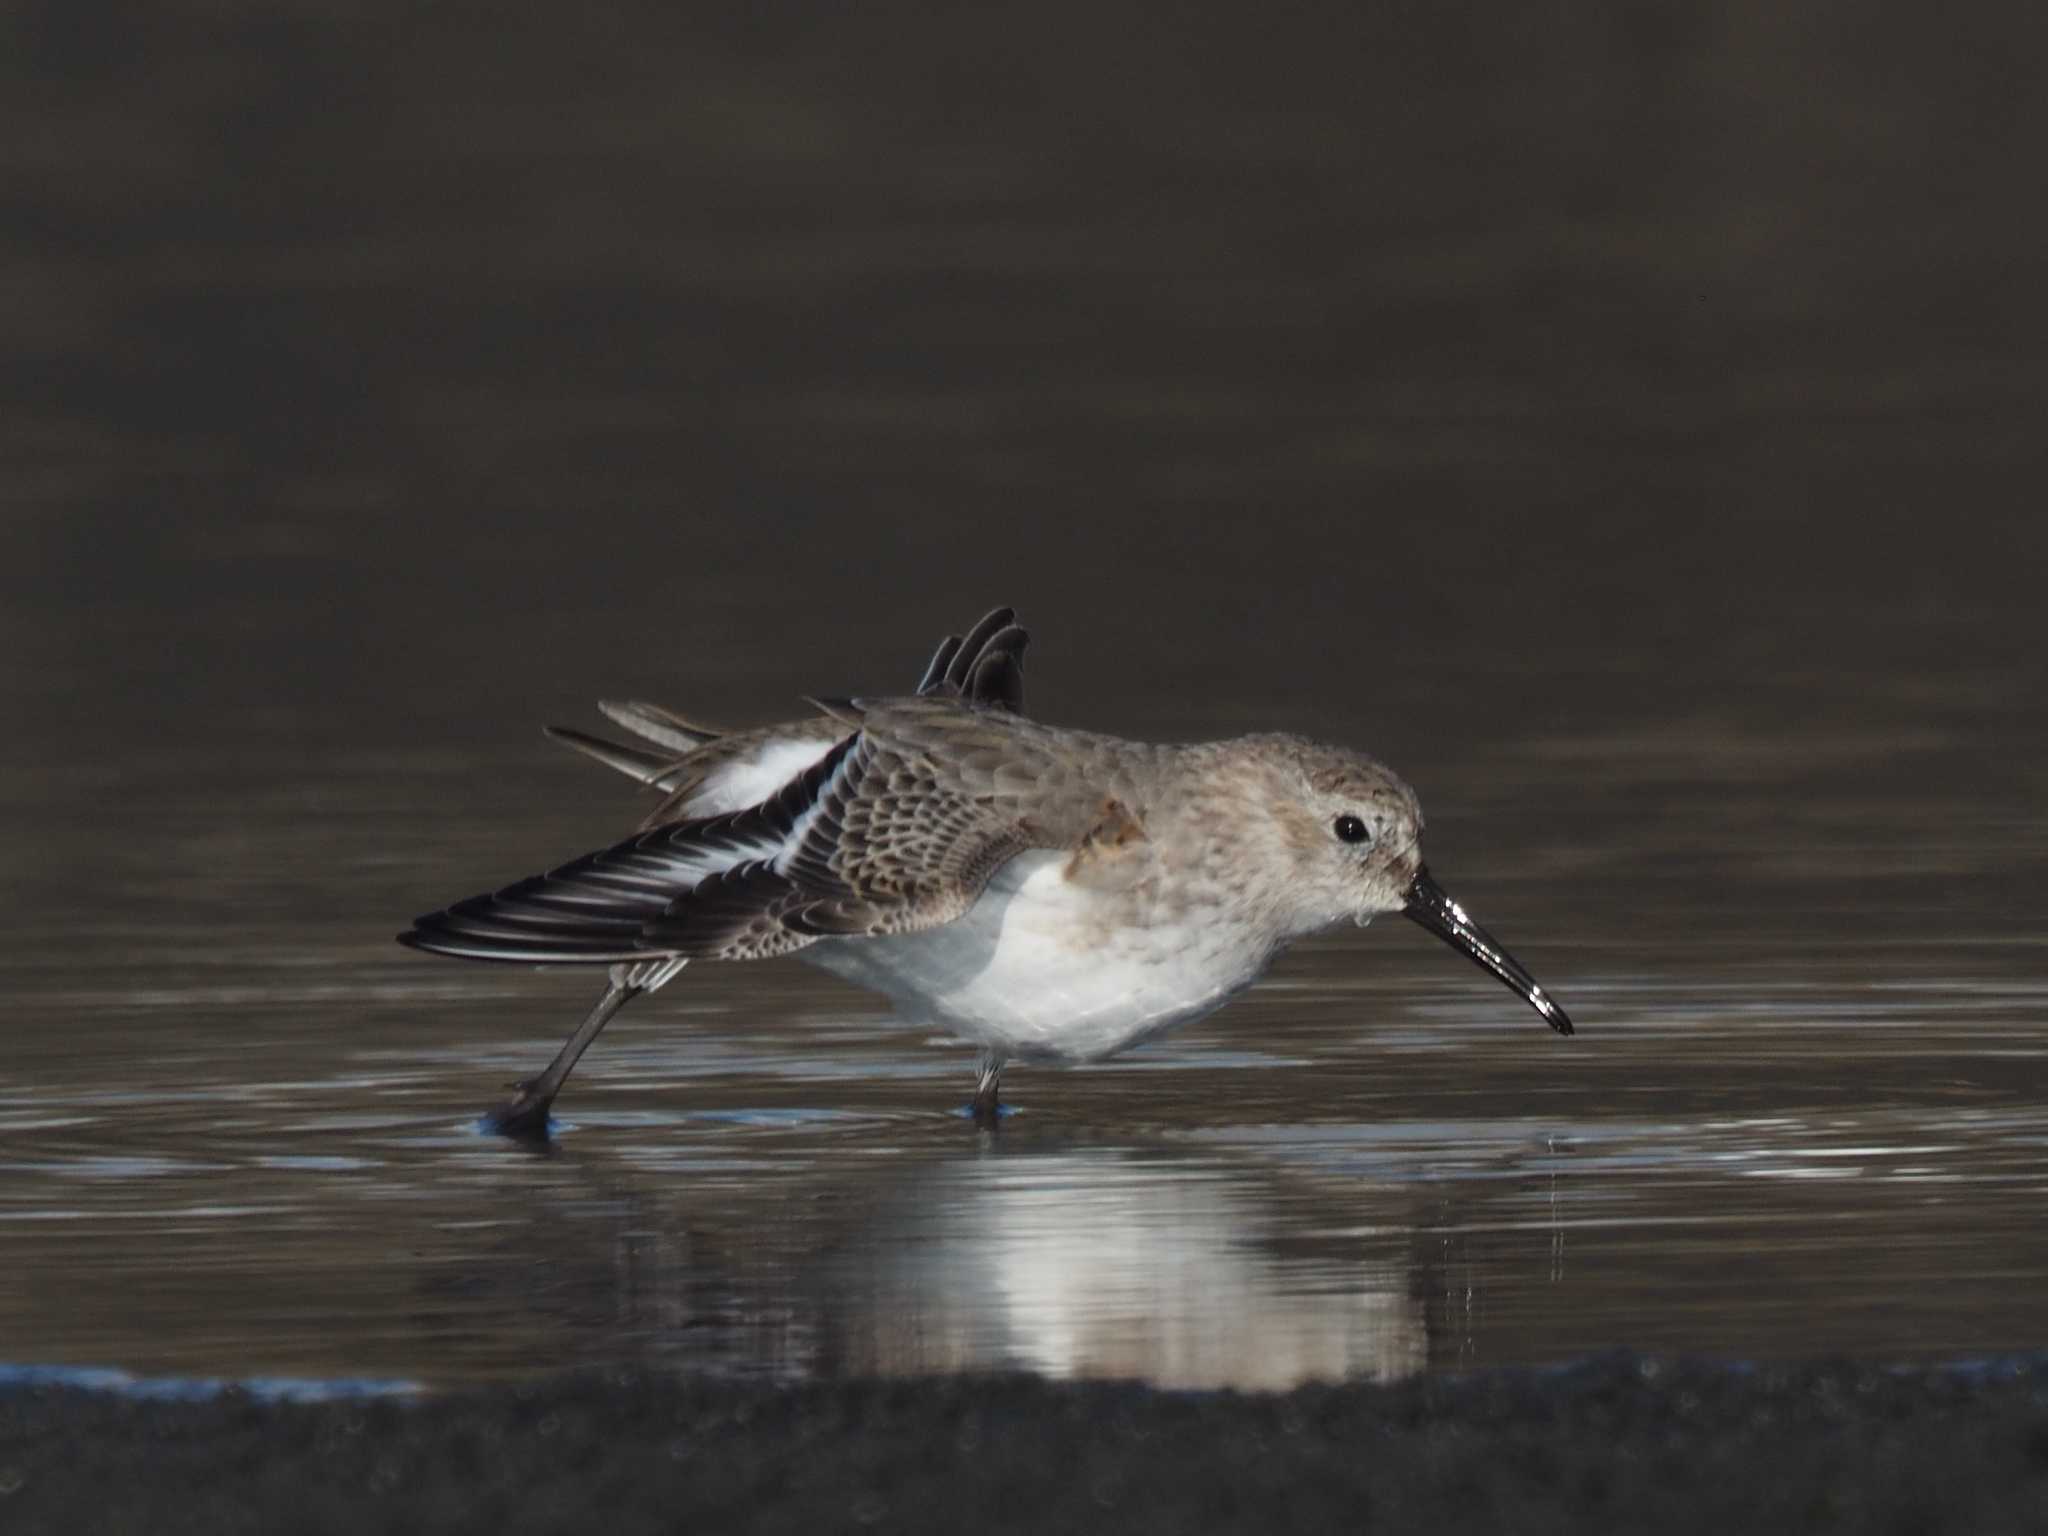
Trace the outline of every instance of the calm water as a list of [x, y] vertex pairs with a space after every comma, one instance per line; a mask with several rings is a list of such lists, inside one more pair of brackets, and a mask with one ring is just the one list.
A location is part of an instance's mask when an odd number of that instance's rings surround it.
[[[393, 34], [255, 6], [103, 38], [71, 8], [27, 8], [2, 59], [0, 550], [0, 1360], [213, 1375], [378, 1376], [448, 1384], [620, 1361], [785, 1376], [991, 1367], [1240, 1386], [1561, 1359], [1609, 1345], [1751, 1357], [1854, 1351], [1901, 1359], [2048, 1345], [2048, 649], [2042, 645], [2041, 238], [2030, 133], [1987, 54], [1839, 17], [1787, 36], [1760, 5], [1672, 35], [1415, 15], [1410, 30], [1291, 36], [1196, 10], [1176, 45], [1052, 5], [1025, 39], [884, 18], [704, 30], [661, 7], [614, 35], [524, 25]], [[539, 739], [610, 694], [757, 721], [795, 696], [904, 686], [938, 634], [1003, 600], [1033, 624], [1032, 712], [1156, 739], [1297, 728], [1376, 750], [1420, 789], [1433, 869], [1579, 1020], [1570, 1042], [1408, 923], [1310, 944], [1213, 1020], [1101, 1069], [1015, 1072], [999, 1134], [962, 1121], [973, 1055], [892, 1025], [875, 1002], [792, 963], [696, 970], [613, 1026], [571, 1083], [551, 1155], [477, 1136], [474, 1115], [547, 1057], [590, 999], [589, 979], [433, 961], [389, 942], [409, 916], [612, 840], [639, 814], [631, 787]]]

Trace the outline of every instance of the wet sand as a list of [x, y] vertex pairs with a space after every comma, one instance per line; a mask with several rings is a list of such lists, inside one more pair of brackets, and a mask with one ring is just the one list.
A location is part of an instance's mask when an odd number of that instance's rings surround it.
[[779, 1387], [625, 1374], [408, 1400], [268, 1404], [235, 1392], [207, 1402], [164, 1402], [49, 1387], [0, 1393], [0, 1521], [9, 1531], [604, 1531], [885, 1529], [895, 1531], [1150, 1530], [1719, 1531], [2038, 1532], [2048, 1516], [2048, 1360], [1900, 1372], [1838, 1362], [1746, 1370], [1615, 1354], [1567, 1369], [1302, 1388], [1286, 1394], [1166, 1393], [1127, 1383], [1056, 1384], [1019, 1376]]

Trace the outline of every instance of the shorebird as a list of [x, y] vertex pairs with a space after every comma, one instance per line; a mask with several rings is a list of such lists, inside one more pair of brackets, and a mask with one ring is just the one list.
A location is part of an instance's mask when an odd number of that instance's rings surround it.
[[634, 837], [418, 919], [398, 940], [420, 950], [477, 960], [606, 967], [607, 988], [546, 1069], [485, 1118], [491, 1130], [544, 1138], [553, 1101], [583, 1052], [625, 1003], [668, 984], [691, 962], [796, 955], [890, 998], [908, 1021], [946, 1029], [982, 1050], [972, 1114], [993, 1123], [1006, 1063], [1099, 1061], [1215, 1010], [1253, 983], [1293, 940], [1398, 911], [1451, 944], [1522, 997], [1561, 1035], [1573, 1026], [1530, 973], [1434, 882], [1420, 854], [1421, 810], [1414, 792], [1388, 768], [1357, 752], [1282, 733], [1174, 746], [1051, 727], [1022, 714], [1022, 661], [1029, 636], [999, 607], [963, 637], [947, 636], [909, 696], [811, 699], [808, 719], [733, 733], [716, 730], [647, 703], [603, 702], [602, 712], [649, 746], [624, 745], [560, 726], [548, 733], [662, 795]]

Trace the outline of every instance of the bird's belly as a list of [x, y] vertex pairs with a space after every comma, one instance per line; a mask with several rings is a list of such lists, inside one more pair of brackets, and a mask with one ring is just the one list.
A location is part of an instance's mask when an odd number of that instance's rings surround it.
[[1124, 896], [1105, 896], [1068, 880], [1059, 855], [1028, 854], [1005, 866], [969, 913], [941, 927], [906, 935], [821, 941], [803, 956], [840, 976], [889, 996], [907, 1018], [942, 1025], [1008, 1059], [1068, 1061], [1098, 1060], [1219, 1007], [1263, 970], [1267, 955], [1250, 952], [1238, 931], [1215, 914], [1183, 913], [1168, 921], [1150, 920]]

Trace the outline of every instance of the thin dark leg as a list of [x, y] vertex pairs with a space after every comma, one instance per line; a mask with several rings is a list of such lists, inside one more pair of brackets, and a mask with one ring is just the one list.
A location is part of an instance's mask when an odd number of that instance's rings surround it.
[[509, 1101], [484, 1115], [484, 1128], [497, 1134], [545, 1141], [551, 1104], [580, 1057], [618, 1010], [647, 988], [626, 982], [623, 966], [611, 977], [606, 991], [541, 1075], [515, 1084], [517, 1091]]
[[992, 1128], [999, 1123], [1000, 1110], [998, 1100], [999, 1083], [1003, 1062], [997, 1058], [983, 1057], [977, 1089], [971, 1105], [971, 1115], [977, 1125]]

